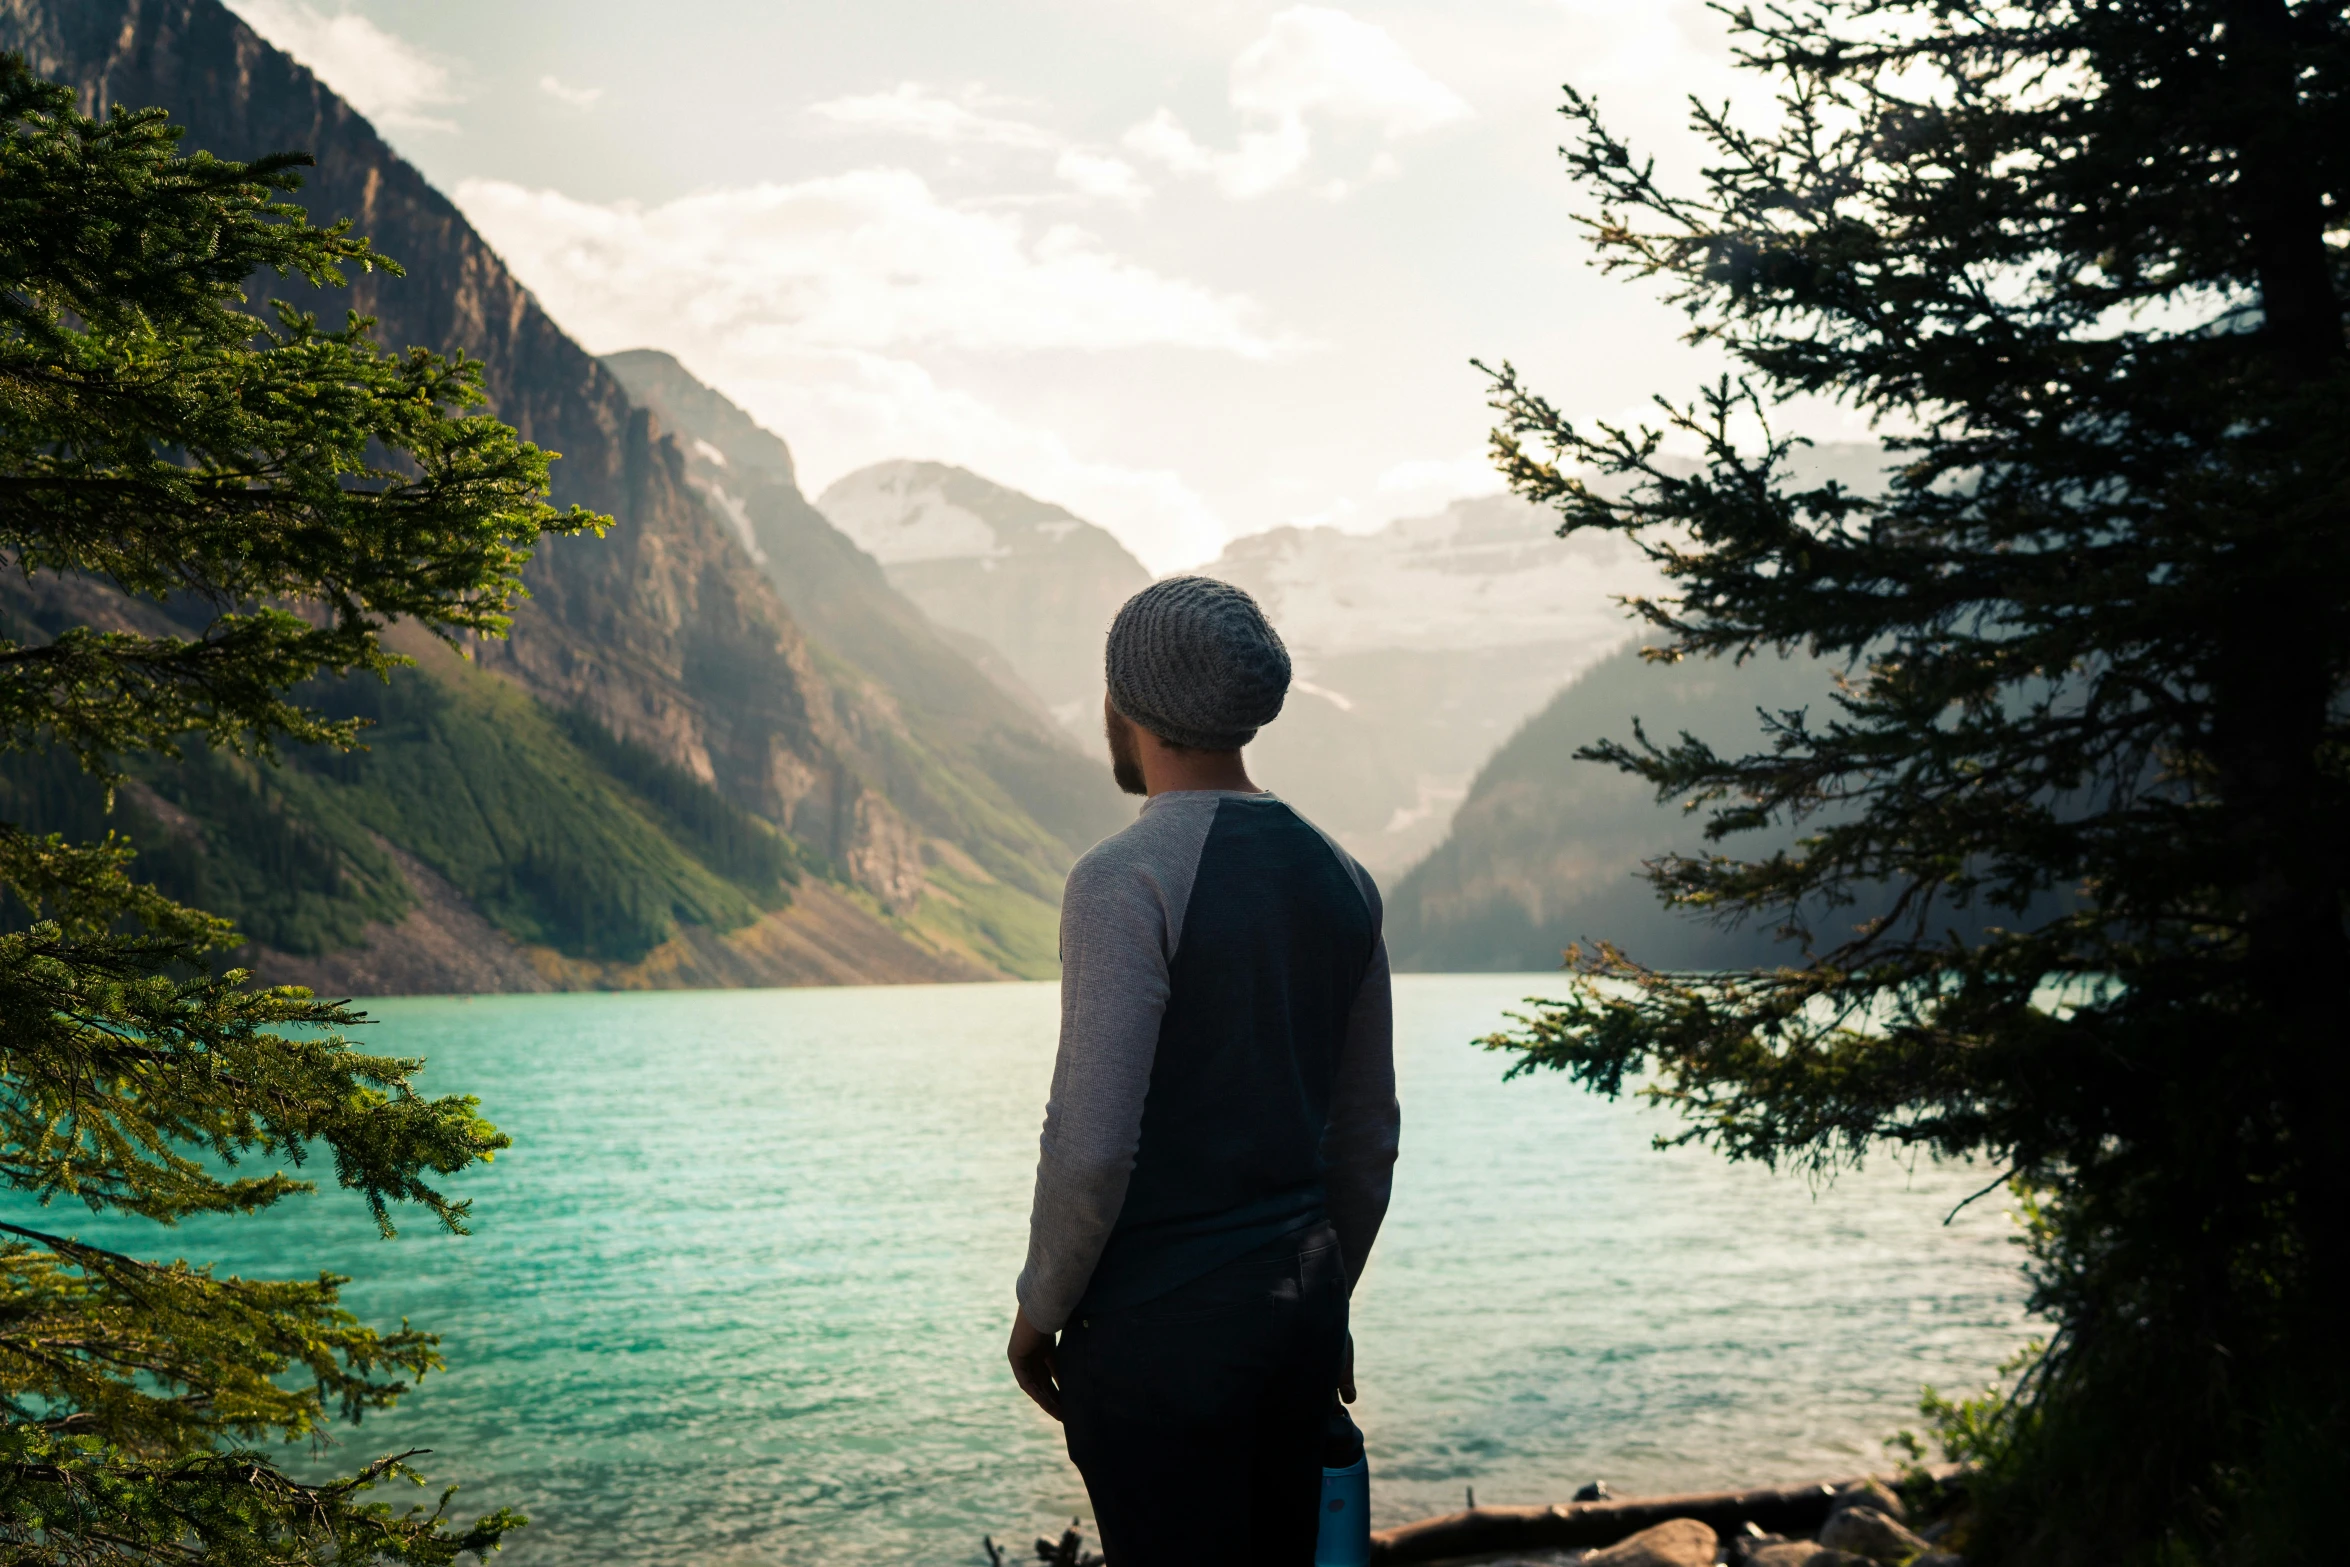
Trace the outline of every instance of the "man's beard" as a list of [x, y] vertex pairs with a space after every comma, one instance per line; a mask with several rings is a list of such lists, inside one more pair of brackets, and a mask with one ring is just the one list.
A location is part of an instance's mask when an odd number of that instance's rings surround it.
[[1111, 758], [1113, 780], [1122, 791], [1130, 795], [1144, 796], [1148, 794], [1148, 787], [1140, 763], [1134, 724], [1113, 709], [1105, 709], [1105, 731]]

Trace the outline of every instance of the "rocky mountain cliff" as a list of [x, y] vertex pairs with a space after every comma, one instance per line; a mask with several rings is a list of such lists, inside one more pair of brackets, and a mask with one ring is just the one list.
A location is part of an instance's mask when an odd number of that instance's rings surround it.
[[[992, 779], [984, 828], [939, 806], [940, 784], [906, 762], [920, 744], [889, 689], [854, 677], [796, 621], [729, 519], [696, 491], [687, 454], [609, 370], [562, 333], [448, 201], [384, 144], [363, 117], [213, 0], [0, 0], [0, 47], [24, 51], [36, 70], [76, 87], [86, 109], [159, 104], [190, 129], [188, 144], [234, 158], [299, 147], [319, 161], [300, 199], [319, 220], [348, 215], [408, 276], [369, 275], [304, 307], [375, 315], [380, 341], [463, 351], [485, 362], [493, 412], [561, 457], [554, 496], [614, 515], [608, 536], [550, 543], [528, 569], [531, 597], [507, 642], [481, 644], [474, 666], [441, 656], [396, 685], [409, 738], [387, 726], [372, 753], [204, 787], [165, 778], [151, 786], [147, 829], [201, 851], [235, 835], [213, 808], [236, 793], [316, 852], [323, 900], [373, 915], [359, 927], [318, 914], [278, 925], [316, 950], [256, 947], [262, 972], [350, 990], [601, 984], [750, 983], [964, 977], [1050, 970], [1050, 903], [1078, 828], [1046, 829]], [[487, 777], [586, 778], [580, 799], [478, 816], [482, 833], [436, 839], [424, 801], [471, 766]], [[481, 974], [434, 962], [459, 914], [486, 921], [514, 950]], [[1008, 774], [1030, 761], [1042, 794], [1085, 792], [1067, 752], [1048, 752], [1033, 733], [1002, 736]], [[591, 805], [643, 852], [600, 856], [581, 825]], [[782, 833], [790, 876], [764, 869], [769, 851], [744, 832]], [[685, 891], [696, 868], [738, 892]], [[431, 744], [441, 765], [398, 768]], [[36, 777], [15, 784], [27, 799], [50, 786]], [[584, 897], [601, 913], [565, 924]], [[268, 279], [267, 293], [307, 294]]]
[[788, 446], [662, 351], [633, 349], [605, 360], [632, 396], [678, 434], [689, 483], [730, 523], [741, 545], [811, 640], [821, 673], [838, 689], [863, 692], [890, 720], [861, 736], [891, 799], [936, 840], [958, 843], [991, 880], [973, 882], [971, 868], [933, 854], [933, 889], [962, 906], [1004, 903], [1016, 893], [1032, 901], [1022, 913], [999, 908], [1001, 918], [1048, 926], [1069, 859], [1130, 820], [1133, 812], [1111, 783], [1095, 737], [1087, 747], [1058, 725], [999, 654], [986, 643], [950, 632], [898, 590], [881, 565], [806, 501], [795, 483]]
[[1099, 730], [1103, 638], [1116, 609], [1151, 580], [1150, 574], [1112, 535], [1062, 509], [953, 466], [895, 460], [858, 470], [828, 486], [816, 507], [860, 548], [879, 562], [890, 583], [939, 625], [999, 655], [1017, 681], [1069, 731], [1091, 742]]

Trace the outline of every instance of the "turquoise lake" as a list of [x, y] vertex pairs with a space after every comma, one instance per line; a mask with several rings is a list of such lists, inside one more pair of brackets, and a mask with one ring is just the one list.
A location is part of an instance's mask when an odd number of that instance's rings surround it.
[[[534, 1519], [500, 1559], [511, 1564], [981, 1563], [981, 1534], [1021, 1541], [1087, 1511], [1054, 1427], [1017, 1395], [1001, 1359], [1052, 1052], [1056, 993], [1046, 985], [385, 1000], [365, 1047], [431, 1058], [429, 1088], [474, 1093], [517, 1146], [459, 1184], [475, 1201], [474, 1235], [376, 1239], [359, 1203], [331, 1189], [254, 1220], [193, 1222], [174, 1234], [59, 1207], [34, 1222], [151, 1255], [185, 1255], [250, 1275], [343, 1271], [355, 1311], [440, 1332], [450, 1364], [390, 1416], [342, 1434], [335, 1464], [418, 1445], [433, 1481], [461, 1483], [460, 1512], [511, 1503]], [[1506, 1061], [1469, 1044], [1554, 976], [1401, 977], [1397, 1049], [1405, 1134], [1393, 1208], [1354, 1308], [1362, 1403], [1382, 1524], [1480, 1502], [1556, 1502], [1595, 1477], [1626, 1493], [1812, 1479], [1882, 1465], [1884, 1437], [1915, 1420], [1920, 1385], [1973, 1390], [2029, 1335], [2012, 1226], [1995, 1195], [1942, 1222], [1982, 1172], [1884, 1161], [1821, 1190], [1692, 1150], [1652, 1151], [1659, 1113], [1586, 1095], [1556, 1076], [1502, 1083]]]

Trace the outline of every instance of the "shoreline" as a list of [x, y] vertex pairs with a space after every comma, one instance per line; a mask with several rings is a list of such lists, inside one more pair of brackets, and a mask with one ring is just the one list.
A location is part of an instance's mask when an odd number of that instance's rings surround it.
[[[1370, 1560], [1382, 1565], [1484, 1562], [1522, 1552], [1587, 1552], [1589, 1562], [1622, 1556], [1623, 1567], [1697, 1567], [1720, 1560], [1763, 1567], [1826, 1567], [1843, 1562], [1955, 1563], [1961, 1559], [1934, 1551], [1934, 1539], [1908, 1533], [1909, 1509], [1883, 1478], [1857, 1475], [1796, 1485], [1537, 1505], [1474, 1507], [1372, 1532]], [[1948, 1514], [1963, 1498], [1963, 1466], [1944, 1464], [1924, 1470], [1939, 1512]]]

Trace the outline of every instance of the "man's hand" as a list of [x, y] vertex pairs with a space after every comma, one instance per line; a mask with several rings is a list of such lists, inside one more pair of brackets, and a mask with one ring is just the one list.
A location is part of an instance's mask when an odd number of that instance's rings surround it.
[[[1015, 1378], [1022, 1390], [1049, 1416], [1058, 1422], [1063, 1418], [1055, 1362], [1055, 1338], [1034, 1327], [1021, 1310], [1016, 1312], [1007, 1354]], [[1351, 1399], [1351, 1351], [1349, 1382]]]
[[1338, 1389], [1343, 1402], [1350, 1404], [1358, 1400], [1354, 1376], [1354, 1346], [1350, 1331], [1347, 1335], [1344, 1355], [1340, 1371]]

